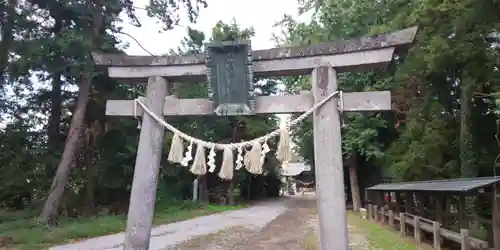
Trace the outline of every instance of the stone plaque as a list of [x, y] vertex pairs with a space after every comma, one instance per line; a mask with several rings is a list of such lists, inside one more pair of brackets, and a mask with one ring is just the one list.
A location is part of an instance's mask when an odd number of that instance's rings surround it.
[[251, 48], [250, 41], [235, 41], [213, 42], [205, 45], [206, 51], [207, 80], [209, 95], [214, 104], [214, 113], [221, 116], [244, 115], [253, 115], [255, 110], [252, 99], [253, 95], [253, 84], [252, 61]]

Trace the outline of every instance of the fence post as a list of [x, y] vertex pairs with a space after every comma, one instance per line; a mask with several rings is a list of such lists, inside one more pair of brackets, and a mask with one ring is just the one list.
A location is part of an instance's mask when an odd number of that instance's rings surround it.
[[363, 219], [367, 220], [368, 218], [367, 213], [367, 209], [363, 208], [360, 208], [361, 215]]
[[421, 243], [421, 239], [420, 222], [420, 217], [418, 216], [414, 216], [414, 239], [418, 245], [419, 244]]
[[389, 221], [389, 224], [392, 230], [394, 227], [394, 215], [393, 210], [389, 210], [388, 212], [389, 218], [388, 217]]
[[373, 220], [373, 206], [370, 202], [370, 204], [368, 204], [368, 217], [367, 215], [368, 220]]
[[439, 250], [441, 250], [441, 240], [440, 227], [440, 223], [435, 221], [433, 223], [433, 243], [434, 249]]
[[384, 223], [385, 223], [386, 220], [385, 215], [385, 209], [383, 205], [382, 205], [380, 209], [381, 222]]
[[469, 233], [467, 229], [460, 229], [460, 236], [461, 250], [470, 250], [470, 244]]
[[405, 214], [404, 212], [400, 212], [400, 231], [403, 236], [406, 236], [406, 227]]

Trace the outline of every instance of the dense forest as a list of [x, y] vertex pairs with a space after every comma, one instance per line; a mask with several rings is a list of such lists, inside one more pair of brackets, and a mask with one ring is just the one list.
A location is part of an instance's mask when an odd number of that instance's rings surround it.
[[[141, 27], [133, 0], [50, 0], [0, 0], [1, 39], [0, 44], [0, 118], [5, 126], [0, 132], [0, 208], [36, 211], [43, 222], [52, 224], [59, 214], [71, 216], [92, 216], [106, 209], [115, 213], [125, 213], [127, 206], [135, 161], [139, 132], [136, 119], [105, 116], [105, 102], [111, 99], [132, 99], [145, 93], [144, 87], [124, 84], [109, 78], [104, 70], [94, 65], [90, 53], [94, 51], [120, 53], [118, 35], [128, 35], [122, 30], [125, 22]], [[345, 169], [351, 181], [355, 207], [360, 205], [360, 186], [370, 185], [381, 172], [389, 172], [394, 181], [486, 176], [496, 175], [499, 146], [500, 84], [499, 57], [500, 0], [473, 1], [469, 0], [393, 0], [389, 1], [345, 0], [301, 0], [300, 13], [313, 13], [311, 20], [300, 22], [286, 15], [280, 23], [283, 33], [276, 40], [277, 46], [307, 44], [379, 34], [413, 26], [419, 26], [416, 42], [410, 50], [396, 56], [388, 71], [379, 72], [343, 73], [340, 77], [340, 89], [347, 91], [392, 90], [393, 110], [389, 112], [348, 114], [345, 118], [342, 137]], [[247, 140], [267, 133], [279, 126], [275, 116], [259, 116], [250, 119], [246, 117], [182, 117], [169, 119], [171, 123], [190, 135], [213, 141], [224, 142]], [[234, 203], [236, 198], [249, 199], [276, 195], [280, 182], [276, 174], [277, 159], [267, 159], [265, 176], [253, 176], [241, 170], [232, 182], [223, 182], [211, 174], [200, 179], [203, 200], [209, 201], [214, 194], [227, 194], [228, 204]], [[146, 7], [147, 15], [163, 24], [164, 33], [178, 25], [181, 16], [193, 23], [210, 1], [198, 0], [154, 0]], [[230, 40], [253, 37], [254, 30], [239, 27], [237, 23], [219, 22], [210, 34], [189, 28], [185, 39], [173, 53], [202, 53], [205, 40]], [[193, 179], [188, 169], [162, 161], [158, 194], [163, 199], [190, 199]], [[263, 96], [276, 93], [279, 84], [285, 84], [287, 92], [294, 93], [311, 88], [309, 76], [259, 80], [259, 88]], [[294, 130], [295, 152], [314, 167], [312, 125], [310, 119]], [[174, 86], [173, 92], [180, 97], [189, 98], [206, 96], [201, 82], [197, 87]], [[172, 134], [165, 133], [165, 159]], [[126, 13], [128, 20], [122, 20], [119, 13]]]

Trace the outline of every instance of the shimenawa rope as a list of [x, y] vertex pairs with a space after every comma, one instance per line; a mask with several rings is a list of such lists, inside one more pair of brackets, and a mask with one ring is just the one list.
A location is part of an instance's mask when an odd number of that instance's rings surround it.
[[[286, 124], [285, 128], [277, 129], [271, 132], [266, 135], [256, 138], [252, 140], [238, 143], [234, 143], [224, 144], [204, 141], [186, 134], [176, 128], [165, 121], [159, 117], [146, 107], [147, 106], [138, 99], [135, 99], [135, 102], [141, 106], [145, 112], [149, 115], [156, 121], [175, 134], [177, 134], [183, 139], [205, 147], [210, 148], [214, 147], [220, 150], [224, 150], [225, 147], [229, 147], [232, 149], [236, 149], [242, 147], [252, 146], [256, 142], [262, 143], [267, 139], [275, 137], [279, 135], [282, 129], [288, 129], [296, 126], [320, 107], [340, 92], [341, 91], [336, 91], [331, 94], [316, 104], [310, 109], [305, 112], [300, 116]], [[136, 113], [136, 105], [134, 105], [134, 116]]]
[[[295, 126], [336, 95], [342, 92], [336, 91], [316, 104], [311, 108], [295, 119], [287, 123], [284, 128], [280, 128], [265, 135], [249, 141], [225, 144], [204, 141], [186, 134], [171, 125], [147, 108], [147, 107], [139, 98], [135, 99], [134, 111], [134, 115], [137, 119], [137, 104], [139, 104], [147, 114], [174, 134], [168, 158], [169, 162], [179, 163], [186, 168], [193, 159], [193, 162], [190, 171], [194, 174], [199, 175], [203, 175], [207, 173], [207, 164], [209, 167], [208, 172], [214, 172], [216, 168], [215, 163], [215, 149], [223, 150], [223, 160], [219, 173], [219, 177], [227, 180], [233, 178], [234, 164], [233, 150], [237, 148], [238, 154], [236, 161], [236, 170], [240, 169], [243, 164], [249, 172], [253, 174], [262, 174], [266, 153], [270, 151], [266, 141], [270, 138], [280, 135], [280, 139], [276, 153], [277, 159], [281, 162], [287, 162], [292, 159], [290, 140], [289, 129]], [[242, 155], [243, 149], [249, 146], [253, 146], [251, 150], [246, 152], [244, 158]], [[208, 162], [205, 162], [205, 149], [211, 149], [208, 158]], [[196, 152], [194, 161], [192, 156], [193, 144], [196, 144]], [[189, 145], [185, 154], [183, 143], [184, 139]]]

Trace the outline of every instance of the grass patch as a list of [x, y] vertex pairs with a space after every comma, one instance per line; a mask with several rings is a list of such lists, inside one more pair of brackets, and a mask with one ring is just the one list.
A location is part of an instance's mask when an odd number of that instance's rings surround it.
[[306, 231], [302, 244], [302, 249], [305, 250], [315, 250], [319, 249], [318, 244], [318, 238], [316, 234], [314, 229], [310, 228]]
[[[61, 217], [59, 220], [59, 227], [49, 228], [37, 222], [32, 213], [22, 212], [0, 212], [0, 235], [9, 237], [13, 239], [14, 245], [8, 247], [8, 249], [31, 250], [40, 249], [44, 249], [50, 246], [73, 242], [78, 240], [116, 233], [124, 231], [126, 224], [126, 215], [105, 215], [83, 218], [73, 218]], [[200, 204], [188, 201], [180, 201], [176, 202], [161, 202], [157, 204], [154, 225], [169, 223], [215, 213], [243, 208], [243, 206], [226, 206], [208, 205]]]
[[401, 236], [398, 232], [394, 231], [382, 226], [363, 219], [357, 215], [350, 212], [348, 212], [348, 218], [349, 224], [354, 226], [358, 230], [362, 231], [368, 241], [372, 249], [397, 250], [419, 250], [422, 249], [417, 246]]

